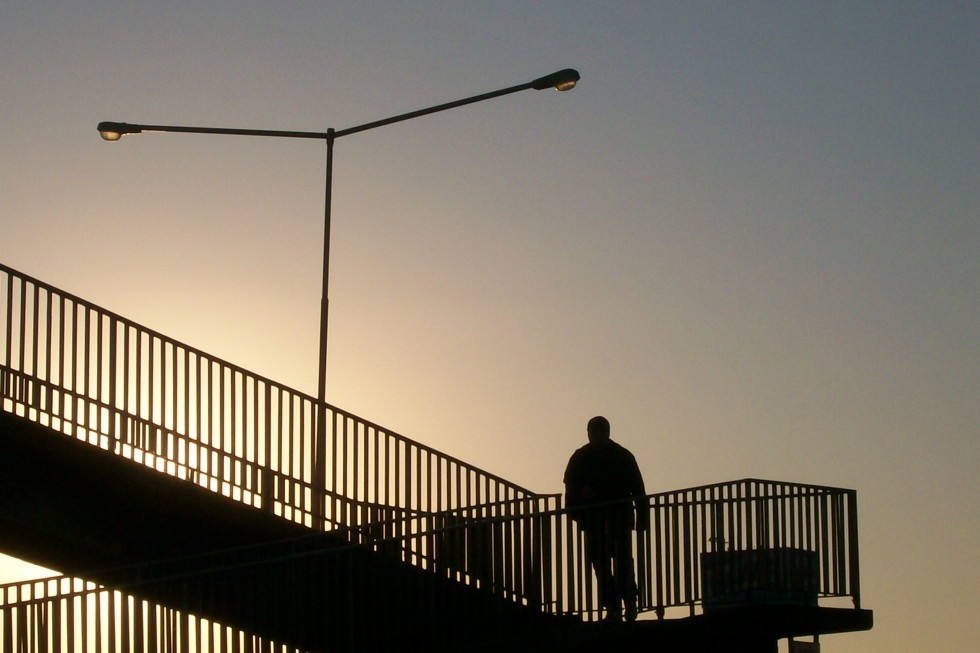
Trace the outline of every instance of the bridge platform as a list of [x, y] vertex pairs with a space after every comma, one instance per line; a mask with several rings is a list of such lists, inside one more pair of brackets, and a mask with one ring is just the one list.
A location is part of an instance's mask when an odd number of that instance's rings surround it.
[[871, 629], [872, 611], [798, 606], [764, 605], [724, 609], [680, 619], [642, 620], [632, 624], [584, 623], [576, 619], [554, 616], [418, 569], [398, 559], [351, 545], [342, 530], [322, 534], [92, 446], [10, 413], [0, 414], [0, 550], [40, 565], [83, 578], [313, 650], [385, 650], [404, 642], [406, 632], [418, 641], [440, 642], [440, 650], [577, 651], [774, 652], [777, 639]]

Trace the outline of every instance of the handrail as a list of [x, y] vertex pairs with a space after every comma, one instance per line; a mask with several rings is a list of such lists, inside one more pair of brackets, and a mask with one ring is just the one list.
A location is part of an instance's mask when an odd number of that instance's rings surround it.
[[[744, 479], [648, 495], [649, 528], [632, 535], [632, 550], [636, 568], [639, 610], [664, 618], [669, 610], [680, 609], [689, 616], [719, 606], [747, 601], [783, 601], [816, 605], [819, 600], [848, 598], [860, 609], [860, 582], [855, 491], [834, 487], [756, 479]], [[363, 528], [355, 540], [396, 553], [405, 561], [554, 614], [571, 614], [590, 620], [602, 618], [592, 572], [585, 557], [583, 534], [558, 495], [543, 495], [507, 506], [477, 506], [436, 515], [419, 516], [412, 527], [381, 537], [371, 537], [381, 532]]]
[[[317, 409], [313, 398], [172, 339], [0, 264], [0, 408], [134, 461], [316, 529], [312, 445]], [[600, 617], [593, 576], [585, 559], [581, 531], [564, 509], [560, 495], [540, 495], [328, 404], [329, 462], [325, 473], [326, 527], [348, 531], [351, 541], [414, 566], [552, 614], [577, 614], [590, 621]], [[848, 597], [860, 608], [856, 492], [838, 488], [753, 478], [649, 495], [650, 530], [633, 535], [640, 608], [662, 618], [676, 608], [691, 614], [744, 599], [744, 565], [770, 566], [776, 574], [802, 574], [805, 600]]]
[[[500, 606], [510, 603], [553, 615], [576, 615], [590, 622], [601, 617], [590, 569], [583, 563], [582, 535], [554, 495], [542, 504], [528, 506], [527, 513], [494, 516], [432, 527], [432, 515], [412, 517], [397, 536], [386, 536], [366, 525], [350, 530], [347, 544], [327, 549], [303, 545], [315, 538], [248, 547], [141, 566], [144, 583], [174, 582], [183, 589], [212, 585], [210, 579], [239, 574], [254, 577], [263, 567], [278, 575], [281, 564], [306, 558], [310, 568], [357, 569], [364, 577], [345, 578], [347, 588], [328, 595], [350, 612], [334, 624], [353, 618], [358, 623], [381, 602], [386, 610], [399, 611], [390, 598], [369, 596], [379, 577], [370, 566], [351, 564], [362, 551], [496, 594]], [[816, 572], [801, 585], [786, 585], [783, 592], [813, 591], [813, 598], [851, 596], [859, 608], [853, 518], [855, 492], [838, 488], [752, 479], [746, 479], [650, 495], [651, 529], [634, 537], [634, 551], [638, 564], [640, 609], [664, 619], [666, 611], [680, 607], [690, 616], [711, 609], [726, 597], [711, 593], [707, 573], [711, 555], [749, 555], [758, 575], [760, 562], [775, 561], [769, 572], [787, 575]], [[115, 650], [109, 643], [164, 636], [156, 623], [166, 619], [184, 647], [173, 645], [176, 651], [200, 651], [201, 638], [217, 638], [210, 650], [219, 650], [223, 641], [243, 637], [257, 643], [261, 634], [250, 634], [144, 598], [139, 581], [114, 591], [80, 579], [56, 578], [0, 585], [0, 634], [5, 650], [15, 650], [14, 643], [46, 641], [49, 651], [66, 648], [58, 638], [75, 637], [86, 622], [89, 633], [76, 651]], [[412, 596], [427, 614], [442, 615], [448, 599], [424, 585], [413, 585]], [[294, 589], [278, 586], [262, 601], [269, 606], [295, 606]], [[344, 634], [350, 647], [337, 650], [356, 650], [377, 634], [362, 629]], [[786, 595], [777, 600], [805, 601], [808, 597]], [[457, 606], [453, 609], [487, 610], [487, 603], [473, 607]], [[721, 582], [720, 589], [745, 591]], [[408, 633], [391, 633], [385, 635], [403, 639]], [[772, 592], [764, 584], [749, 589]], [[298, 650], [277, 643], [276, 650]], [[724, 544], [712, 538], [724, 535]]]
[[[315, 527], [314, 443], [316, 399], [171, 338], [0, 263], [0, 395], [3, 410], [18, 413], [74, 437], [307, 526]], [[534, 496], [525, 488], [329, 404], [327, 467], [324, 472], [326, 528], [355, 524], [381, 509], [402, 513], [439, 512], [465, 506]]]
[[[860, 605], [856, 500], [856, 491], [832, 487], [754, 479], [746, 479], [651, 495], [651, 532], [637, 543], [638, 560], [651, 560], [649, 568], [641, 571], [641, 602], [662, 614], [666, 608], [685, 606], [693, 612], [695, 606], [739, 600], [727, 584], [747, 579], [740, 577], [739, 565], [775, 565], [774, 574], [790, 575], [794, 578], [755, 578], [753, 582], [775, 585], [787, 580], [804, 584], [787, 590], [806, 591], [814, 603], [821, 597], [849, 597], [858, 609]], [[771, 552], [769, 560], [760, 557], [759, 551]], [[728, 577], [718, 577], [723, 570]]]

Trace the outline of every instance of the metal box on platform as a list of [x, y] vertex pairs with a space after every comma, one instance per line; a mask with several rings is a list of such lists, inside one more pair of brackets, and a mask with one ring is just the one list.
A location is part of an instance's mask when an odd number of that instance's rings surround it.
[[726, 551], [706, 552], [701, 555], [702, 575], [702, 599], [705, 612], [729, 607], [764, 604], [816, 606], [819, 583], [819, 559], [816, 552], [792, 548], [772, 548], [738, 551]]

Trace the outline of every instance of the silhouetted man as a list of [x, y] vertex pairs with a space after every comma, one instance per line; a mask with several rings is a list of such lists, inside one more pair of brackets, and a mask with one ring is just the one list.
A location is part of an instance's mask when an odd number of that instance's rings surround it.
[[[585, 536], [585, 556], [596, 574], [599, 599], [606, 612], [605, 621], [622, 621], [624, 605], [627, 621], [636, 619], [637, 588], [635, 583], [631, 532], [635, 523], [637, 530], [647, 530], [649, 522], [649, 509], [642, 476], [632, 453], [610, 439], [610, 425], [606, 418], [599, 416], [590, 419], [587, 427], [589, 443], [574, 452], [565, 470], [566, 502], [571, 517], [577, 521]], [[634, 504], [637, 518], [634, 522]]]

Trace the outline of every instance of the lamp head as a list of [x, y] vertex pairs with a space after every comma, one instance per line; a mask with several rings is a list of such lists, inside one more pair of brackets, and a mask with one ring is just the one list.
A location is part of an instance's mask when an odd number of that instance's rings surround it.
[[580, 78], [578, 71], [571, 69], [565, 69], [537, 79], [531, 82], [531, 87], [536, 90], [541, 90], [549, 88], [554, 88], [559, 91], [566, 91], [574, 88]]
[[102, 138], [107, 141], [118, 141], [123, 135], [130, 134], [141, 133], [142, 130], [137, 126], [131, 125], [126, 123], [108, 122], [100, 122], [97, 128]]

